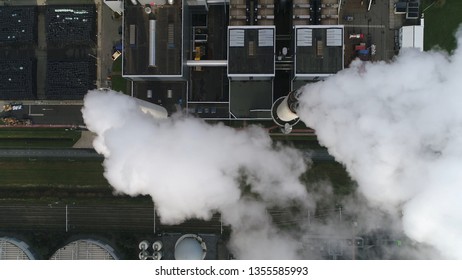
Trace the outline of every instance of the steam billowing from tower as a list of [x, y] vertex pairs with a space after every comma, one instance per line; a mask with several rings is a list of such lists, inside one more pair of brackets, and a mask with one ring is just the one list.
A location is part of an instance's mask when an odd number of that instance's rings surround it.
[[435, 246], [444, 257], [462, 259], [462, 161], [462, 87], [460, 82], [462, 70], [462, 29], [457, 34], [459, 48], [451, 55], [439, 51], [421, 52], [412, 49], [406, 50], [391, 63], [364, 63], [356, 60], [350, 68], [324, 81], [306, 86], [299, 98], [298, 116], [310, 127], [314, 128], [319, 140], [337, 160], [345, 165], [349, 173], [359, 183], [359, 190], [372, 203], [400, 218], [405, 232], [412, 239]]
[[84, 101], [83, 116], [89, 130], [97, 134], [94, 144], [95, 149], [104, 156], [105, 176], [116, 191], [131, 195], [151, 195], [162, 223], [167, 224], [176, 224], [190, 218], [210, 219], [214, 213], [220, 212], [225, 225], [232, 225], [232, 234], [229, 246], [234, 255], [242, 259], [260, 258], [275, 258], [292, 259], [301, 257], [299, 250], [299, 236], [279, 230], [273, 224], [267, 212], [268, 207], [286, 207], [295, 203], [311, 209], [314, 205], [304, 186], [299, 180], [300, 175], [306, 171], [307, 165], [300, 152], [291, 148], [280, 146], [275, 147], [265, 130], [255, 126], [245, 130], [236, 130], [221, 124], [210, 125], [199, 119], [179, 116], [163, 118], [162, 109], [148, 107], [123, 94], [112, 92], [91, 91], [86, 96]]
[[[410, 50], [405, 51], [391, 63], [380, 62], [374, 63], [353, 62], [351, 67], [324, 81], [307, 86], [279, 102], [287, 105], [288, 110], [278, 112], [279, 106], [274, 106], [272, 111], [278, 122], [289, 130], [298, 117], [310, 127], [315, 129], [319, 140], [358, 183], [360, 193], [366, 197], [370, 204], [387, 212], [399, 222], [407, 235], [414, 240], [434, 246], [444, 257], [462, 259], [462, 186], [462, 109], [462, 90], [459, 82], [462, 71], [462, 32], [458, 32], [459, 49], [450, 55], [435, 51], [426, 53]], [[265, 131], [256, 127], [238, 131], [222, 125], [210, 125], [198, 119], [183, 117], [160, 119], [144, 113], [133, 99], [120, 94], [93, 91], [86, 96], [83, 114], [87, 127], [98, 135], [94, 143], [96, 150], [105, 156], [105, 177], [117, 191], [132, 195], [145, 194], [151, 195], [163, 223], [178, 223], [189, 218], [209, 219], [216, 210], [221, 213], [225, 223], [231, 225], [233, 234], [229, 246], [236, 256], [243, 259], [258, 258], [300, 258], [300, 235], [282, 231], [274, 226], [266, 211], [269, 207], [296, 204], [312, 209], [314, 205], [312, 197], [298, 179], [307, 167], [299, 152], [289, 147], [274, 146]], [[242, 186], [250, 187], [250, 195], [242, 190]]]

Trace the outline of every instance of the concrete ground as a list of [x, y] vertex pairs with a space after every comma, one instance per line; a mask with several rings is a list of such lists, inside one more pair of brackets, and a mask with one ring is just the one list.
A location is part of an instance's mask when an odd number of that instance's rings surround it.
[[[120, 42], [122, 38], [119, 32], [119, 27], [122, 26], [122, 17], [116, 17], [111, 9], [100, 0], [96, 0], [97, 10], [99, 14], [98, 21], [98, 41], [97, 58], [99, 66], [97, 75], [99, 83], [96, 87], [109, 87], [109, 85], [107, 77], [111, 75], [113, 62], [111, 57], [113, 53], [113, 46]], [[122, 57], [117, 58], [122, 60]]]
[[[402, 24], [402, 15], [395, 15], [393, 11], [393, 6], [394, 0], [377, 0], [373, 2], [368, 12], [368, 1], [363, 1], [363, 5], [360, 1], [344, 0], [342, 3], [342, 8], [340, 14], [340, 23], [345, 25], [345, 66], [348, 66], [352, 58], [351, 56], [354, 52], [354, 46], [361, 42], [357, 39], [349, 39], [349, 34], [356, 34], [360, 33], [365, 35], [363, 42], [376, 45], [376, 55], [371, 57], [371, 60], [380, 60], [389, 61], [395, 55], [394, 44], [394, 35], [395, 29], [399, 28]], [[350, 16], [354, 19], [350, 21], [344, 20], [345, 16]]]

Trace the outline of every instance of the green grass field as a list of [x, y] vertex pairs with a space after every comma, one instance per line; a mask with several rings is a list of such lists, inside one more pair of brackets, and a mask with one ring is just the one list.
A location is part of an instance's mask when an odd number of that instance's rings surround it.
[[127, 87], [128, 83], [127, 79], [123, 78], [122, 75], [122, 59], [120, 56], [118, 59], [113, 62], [112, 69], [111, 80], [112, 84], [112, 88], [113, 90], [122, 92], [126, 94], [130, 93], [129, 92]]
[[75, 130], [60, 128], [12, 128], [8, 127], [0, 129], [0, 148], [56, 148], [71, 147], [81, 138], [81, 132]]
[[112, 84], [112, 89], [116, 91], [122, 92], [126, 94], [128, 93], [127, 89], [128, 81], [120, 75], [112, 75], [112, 80], [111, 78]]
[[113, 60], [112, 68], [112, 72], [113, 72], [117, 74], [121, 74], [122, 70], [122, 56], [119, 57], [119, 58], [114, 61]]
[[456, 47], [456, 42], [454, 35], [457, 29], [462, 22], [462, 1], [458, 0], [436, 0], [436, 3], [432, 5], [433, 0], [424, 0], [422, 6], [422, 10], [425, 10], [424, 14], [425, 20], [424, 43], [424, 49], [429, 50], [437, 46], [445, 50], [450, 51], [454, 50]]
[[102, 160], [98, 159], [43, 159], [39, 159], [33, 160], [17, 158], [13, 159], [9, 158], [7, 159], [0, 159], [0, 168], [1, 172], [0, 179], [0, 186], [4, 187], [7, 186], [107, 186], [108, 184], [106, 180], [103, 176]]

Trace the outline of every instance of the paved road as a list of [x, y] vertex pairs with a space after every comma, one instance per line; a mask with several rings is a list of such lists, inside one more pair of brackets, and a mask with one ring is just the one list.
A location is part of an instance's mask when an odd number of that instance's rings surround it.
[[73, 149], [68, 149], [0, 149], [0, 158], [102, 158], [102, 156], [96, 153], [96, 151], [92, 149]]
[[[100, 156], [95, 150], [91, 149], [75, 149], [69, 148], [71, 149], [0, 149], [0, 158], [10, 157], [23, 158], [103, 158], [101, 154]], [[335, 161], [335, 158], [329, 154], [326, 150], [308, 150], [304, 151], [304, 156], [308, 159], [310, 159], [316, 162], [325, 161]]]
[[[24, 105], [21, 110], [5, 112], [0, 113], [1, 117], [11, 116], [20, 119], [31, 119], [33, 124], [54, 125], [62, 125], [75, 126], [84, 125], [83, 117], [81, 112], [82, 106], [77, 103], [78, 102], [69, 104], [65, 103], [61, 104], [57, 101], [53, 102], [20, 102]], [[0, 102], [0, 107], [3, 104], [10, 102]]]

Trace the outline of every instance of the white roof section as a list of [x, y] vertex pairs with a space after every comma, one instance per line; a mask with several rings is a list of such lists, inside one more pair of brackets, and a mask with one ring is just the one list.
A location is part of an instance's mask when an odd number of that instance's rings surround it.
[[95, 240], [86, 239], [82, 239], [70, 243], [63, 247], [59, 249], [52, 255], [51, 260], [111, 260], [118, 259], [112, 247], [99, 241]]
[[152, 103], [136, 98], [135, 99], [136, 103], [138, 104], [140, 108], [143, 113], [152, 115], [154, 118], [159, 119], [164, 119], [168, 117], [168, 114], [167, 110], [163, 107], [159, 105]]
[[117, 12], [120, 16], [123, 12], [123, 8], [124, 9], [123, 5], [123, 1], [121, 0], [104, 0], [104, 3], [115, 12]]
[[14, 238], [4, 237], [0, 237], [0, 260], [31, 260], [35, 259], [32, 253], [29, 249], [29, 245], [22, 241], [18, 240]]
[[241, 29], [230, 29], [230, 44], [229, 42], [230, 47], [244, 47], [245, 39], [245, 30]]
[[296, 45], [299, 46], [312, 46], [312, 29], [297, 29], [297, 33], [296, 40], [297, 40]]
[[420, 50], [421, 51], [423, 51], [424, 43], [424, 27], [422, 26], [403, 26], [400, 30], [400, 47], [403, 48], [416, 48]]
[[343, 46], [343, 30], [338, 28], [332, 28], [326, 30], [326, 46]]
[[274, 46], [274, 29], [262, 29], [258, 30], [258, 46], [263, 47], [270, 46], [270, 47]]

